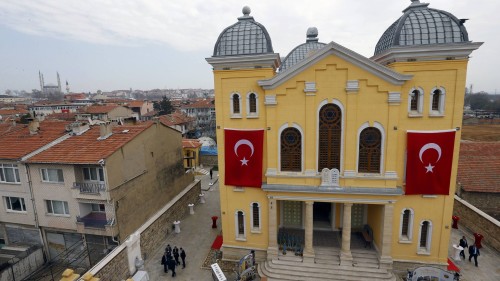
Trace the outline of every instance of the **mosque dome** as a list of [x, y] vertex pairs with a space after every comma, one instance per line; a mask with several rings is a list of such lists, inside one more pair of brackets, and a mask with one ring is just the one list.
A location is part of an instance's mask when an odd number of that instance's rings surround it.
[[271, 39], [265, 27], [261, 24], [255, 21], [253, 17], [249, 15], [251, 11], [247, 5], [242, 10], [243, 16], [239, 17], [236, 23], [226, 28], [219, 36], [214, 48], [213, 56], [216, 57], [224, 56], [247, 55], [252, 55], [269, 53], [273, 53], [273, 51]]
[[428, 8], [429, 3], [422, 3], [418, 0], [411, 0], [412, 4], [403, 11], [403, 15], [390, 26], [383, 34], [376, 45], [375, 54], [376, 55], [392, 47], [399, 46], [408, 46], [421, 45], [440, 44], [469, 42], [468, 34], [464, 25], [465, 19], [459, 19], [450, 13], [445, 11]]
[[312, 54], [317, 50], [322, 48], [327, 44], [318, 42], [318, 31], [316, 27], [311, 27], [307, 29], [306, 38], [307, 36], [306, 42], [298, 46], [291, 51], [283, 60], [279, 70], [283, 71], [288, 68], [289, 68], [302, 60]]

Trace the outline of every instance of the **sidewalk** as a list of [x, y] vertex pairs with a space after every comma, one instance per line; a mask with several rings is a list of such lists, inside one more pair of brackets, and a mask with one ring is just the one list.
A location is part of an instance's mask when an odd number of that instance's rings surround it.
[[482, 241], [483, 248], [480, 249], [480, 255], [478, 258], [478, 267], [475, 267], [474, 260], [473, 258], [471, 263], [468, 260], [469, 256], [468, 249], [465, 250], [466, 260], [455, 261], [453, 258], [454, 252], [453, 244], [458, 244], [460, 239], [465, 236], [470, 246], [474, 241], [473, 233], [459, 226], [459, 229], [452, 229], [451, 233], [449, 249], [448, 253], [450, 260], [454, 262], [456, 266], [460, 268], [461, 281], [472, 281], [476, 280], [487, 281], [496, 281], [500, 280], [500, 256], [495, 250], [488, 248], [487, 241]]
[[[194, 208], [195, 214], [187, 216], [180, 224], [181, 230], [180, 234], [170, 233], [151, 257], [147, 257], [145, 264], [145, 269], [148, 273], [151, 281], [166, 280], [179, 280], [206, 281], [213, 280], [211, 276], [211, 271], [206, 269], [201, 268], [210, 250], [212, 243], [221, 230], [220, 219], [217, 221], [218, 229], [211, 229], [212, 223], [211, 216], [216, 216], [221, 217], [220, 210], [220, 202], [218, 181], [215, 181], [218, 176], [218, 172], [214, 170], [213, 177], [215, 184], [210, 185], [211, 180], [209, 175], [196, 176], [196, 178], [201, 180], [201, 186], [202, 190], [205, 195], [206, 204], [197, 203]], [[176, 268], [176, 277], [171, 277], [171, 270], [167, 273], [163, 273], [163, 265], [160, 264], [161, 258], [168, 243], [172, 248], [175, 246], [183, 248], [186, 252], [186, 268], [182, 270], [182, 265]], [[227, 280], [233, 280], [226, 273]]]

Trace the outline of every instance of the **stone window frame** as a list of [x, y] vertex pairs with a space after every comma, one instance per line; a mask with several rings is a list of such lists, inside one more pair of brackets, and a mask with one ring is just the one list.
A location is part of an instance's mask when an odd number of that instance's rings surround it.
[[[238, 92], [232, 92], [230, 96], [230, 112], [231, 114], [230, 118], [242, 118], [242, 117], [241, 108], [242, 110], [241, 103], [241, 94]], [[236, 96], [238, 97], [238, 101], [239, 111], [237, 112], [235, 112], [234, 103], [234, 97]]]
[[[444, 116], [445, 112], [445, 108], [446, 92], [444, 88], [442, 87], [435, 87], [431, 90], [430, 94], [429, 109], [429, 116], [440, 117]], [[435, 95], [438, 94], [439, 96], [438, 105], [438, 109], [436, 110], [433, 109], [433, 103], [434, 95]]]
[[[247, 93], [246, 100], [246, 102], [247, 118], [258, 118], [259, 116], [259, 102], [258, 95], [257, 93], [252, 91], [252, 92]], [[255, 96], [255, 101], [254, 99], [255, 105], [255, 112], [252, 112], [251, 109], [252, 102], [251, 98], [250, 98], [252, 94]]]
[[[432, 234], [432, 230], [433, 226], [432, 225], [432, 221], [428, 219], [425, 219], [420, 222], [419, 231], [419, 235], [417, 243], [417, 254], [420, 255], [429, 255], [431, 254]], [[426, 222], [428, 223], [427, 234], [425, 238], [425, 246], [421, 247], [422, 232], [425, 221]]]
[[[251, 233], [261, 233], [262, 220], [261, 219], [261, 204], [258, 202], [251, 202], [250, 205], [250, 213], [251, 229]], [[255, 219], [254, 212], [256, 207], [257, 209], [257, 219], [256, 217]], [[256, 219], [258, 220], [258, 226], [255, 226], [254, 221]]]
[[[245, 212], [242, 210], [236, 210], [235, 213], [235, 239], [238, 241], [246, 241], [246, 225], [245, 221], [246, 217]], [[239, 222], [239, 215], [241, 212], [242, 219], [243, 225], [242, 223], [243, 229], [243, 233], [240, 233]]]
[[[420, 87], [415, 87], [411, 89], [410, 90], [408, 94], [408, 116], [411, 117], [422, 117], [423, 112], [423, 108], [424, 90]], [[417, 92], [418, 92], [418, 96], [417, 105], [416, 103], [417, 108], [416, 109], [412, 109], [412, 104], [411, 106], [412, 98], [416, 93]]]
[[[413, 235], [414, 210], [411, 208], [403, 208], [401, 211], [400, 218], [399, 239], [399, 243], [412, 243]], [[408, 230], [407, 235], [403, 235], [403, 220], [405, 212], [405, 211], [409, 211], [408, 225], [407, 228]]]
[[[288, 173], [297, 174], [303, 173], [304, 169], [304, 148], [305, 150], [304, 143], [304, 132], [302, 128], [299, 124], [293, 122], [290, 126], [287, 122], [279, 128], [278, 133], [278, 160], [279, 170], [280, 172], [290, 174]], [[281, 171], [281, 136], [284, 130], [289, 128], [294, 128], [298, 130], [300, 132], [301, 136], [301, 167], [300, 171], [297, 172], [293, 171]]]
[[[369, 122], [366, 122], [363, 124], [358, 128], [357, 137], [357, 144], [356, 148], [357, 150], [356, 165], [356, 173], [359, 175], [382, 175], [384, 174], [385, 148], [386, 137], [385, 130], [382, 124], [378, 122], [374, 121], [373, 126], [370, 126]], [[381, 135], [380, 153], [380, 155], [379, 173], [375, 173], [359, 172], [359, 161], [360, 153], [359, 149], [360, 143], [360, 137], [363, 130], [370, 127], [371, 127], [378, 129]]]

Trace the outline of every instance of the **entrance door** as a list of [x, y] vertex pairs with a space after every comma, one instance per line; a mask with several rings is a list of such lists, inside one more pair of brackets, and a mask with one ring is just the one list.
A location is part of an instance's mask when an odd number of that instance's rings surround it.
[[283, 226], [286, 227], [298, 228], [302, 228], [302, 202], [300, 201], [282, 201], [283, 203], [283, 210], [282, 214], [283, 218]]
[[366, 222], [365, 216], [366, 210], [366, 205], [364, 204], [353, 204], [351, 212], [351, 231], [362, 231], [363, 227]]
[[332, 207], [332, 204], [329, 202], [314, 202], [313, 207], [313, 219], [314, 229], [320, 229], [331, 230]]

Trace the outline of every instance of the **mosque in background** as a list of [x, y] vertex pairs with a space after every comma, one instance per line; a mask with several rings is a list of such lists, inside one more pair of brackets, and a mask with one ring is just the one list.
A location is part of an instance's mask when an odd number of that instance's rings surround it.
[[[412, 0], [401, 16], [381, 36], [375, 48], [374, 57], [367, 58], [335, 42], [320, 43], [317, 28], [308, 28], [306, 41], [295, 48], [283, 59], [273, 50], [271, 38], [264, 25], [255, 21], [248, 7], [243, 8], [243, 14], [236, 23], [224, 29], [217, 39], [212, 56], [206, 60], [213, 67], [220, 180], [220, 195], [223, 235], [223, 260], [237, 260], [254, 249], [261, 274], [275, 278], [287, 270], [280, 270], [282, 260], [306, 264], [301, 270], [310, 266], [356, 274], [365, 270], [376, 280], [392, 280], [391, 269], [406, 268], [422, 263], [444, 267], [447, 263], [455, 187], [467, 65], [470, 54], [483, 43], [470, 41], [464, 22], [448, 12], [432, 8], [426, 3]], [[435, 142], [421, 146], [418, 165], [409, 167], [410, 156], [409, 137], [412, 131], [428, 133], [430, 139], [434, 132], [453, 131], [449, 155], [449, 176], [445, 176], [445, 193], [430, 191], [411, 176], [414, 169], [431, 175], [444, 163], [444, 151]], [[257, 174], [262, 183], [255, 187], [237, 184], [227, 184], [235, 173], [255, 162], [258, 148], [262, 150], [262, 170]], [[262, 148], [243, 136], [251, 130], [263, 130]], [[242, 136], [238, 143], [227, 147], [229, 131]], [[242, 157], [240, 165], [225, 165], [230, 157]], [[424, 167], [424, 157], [434, 157], [433, 162]], [[253, 143], [250, 153], [243, 149]]]

